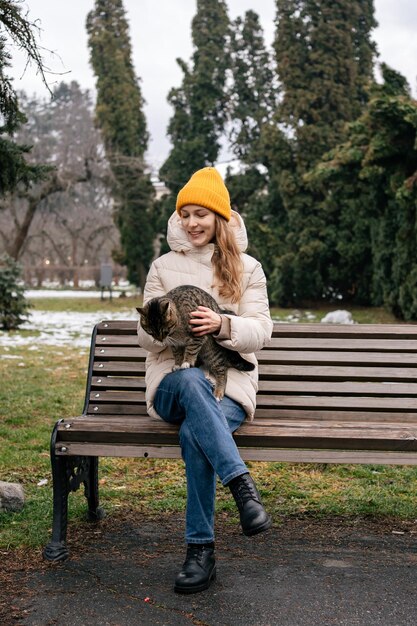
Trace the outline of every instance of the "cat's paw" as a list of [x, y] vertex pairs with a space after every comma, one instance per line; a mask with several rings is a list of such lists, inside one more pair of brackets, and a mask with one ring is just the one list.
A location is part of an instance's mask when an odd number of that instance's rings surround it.
[[190, 363], [186, 361], [184, 361], [180, 367], [182, 369], [187, 369], [191, 367]]
[[182, 366], [176, 365], [174, 365], [172, 368], [172, 372], [174, 372], [182, 368], [180, 367]]

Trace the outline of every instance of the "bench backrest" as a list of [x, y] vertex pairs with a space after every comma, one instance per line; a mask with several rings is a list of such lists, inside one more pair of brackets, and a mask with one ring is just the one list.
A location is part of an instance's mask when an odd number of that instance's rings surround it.
[[[255, 419], [267, 424], [268, 420], [287, 419], [350, 421], [403, 422], [417, 423], [417, 325], [343, 325], [321, 324], [285, 324], [275, 323], [271, 344], [258, 353], [260, 380]], [[103, 321], [96, 326], [93, 334], [84, 414], [105, 416], [142, 415], [146, 413], [144, 376], [146, 351], [138, 347], [135, 321]]]

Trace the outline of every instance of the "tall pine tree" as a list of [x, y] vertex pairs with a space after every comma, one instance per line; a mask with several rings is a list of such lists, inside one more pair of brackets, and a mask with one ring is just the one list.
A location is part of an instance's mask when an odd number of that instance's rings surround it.
[[183, 72], [183, 80], [181, 86], [170, 91], [167, 99], [175, 110], [168, 126], [168, 131], [172, 144], [170, 154], [160, 170], [160, 176], [174, 195], [182, 187], [194, 171], [207, 165], [213, 165], [218, 157], [220, 149], [220, 138], [224, 128], [226, 116], [226, 97], [225, 93], [226, 71], [229, 63], [227, 55], [229, 26], [226, 4], [223, 0], [197, 0], [197, 12], [192, 22], [192, 39], [194, 50], [190, 65], [180, 59], [176, 59]]
[[[287, 214], [287, 231], [276, 260], [276, 269], [272, 278], [272, 291], [282, 304], [329, 296], [324, 278], [331, 257], [336, 234], [329, 228], [328, 218], [320, 203], [320, 199], [306, 183], [303, 177], [319, 160], [323, 154], [345, 138], [346, 123], [359, 117], [367, 99], [366, 89], [372, 78], [375, 47], [369, 34], [375, 26], [373, 0], [277, 0], [277, 25], [275, 48], [279, 79], [282, 87], [283, 96], [276, 115], [276, 126], [285, 129], [286, 141], [281, 141], [282, 157], [279, 150], [274, 151], [270, 162], [276, 165], [271, 174], [279, 184], [279, 193]], [[288, 152], [292, 155], [290, 168], [283, 168], [281, 162], [288, 163]]]
[[263, 30], [261, 26], [258, 14], [251, 10], [245, 13], [244, 17], [239, 17], [231, 24], [231, 57], [232, 81], [229, 88], [229, 99], [228, 108], [231, 127], [230, 137], [233, 150], [237, 158], [247, 165], [259, 164], [262, 154], [259, 144], [263, 127], [271, 118], [277, 106], [278, 88], [275, 69], [270, 53], [265, 44]]
[[96, 0], [94, 9], [87, 16], [87, 28], [92, 65], [97, 79], [97, 94], [96, 117], [104, 139], [106, 152], [114, 177], [113, 192], [116, 203], [115, 220], [120, 231], [122, 251], [116, 258], [128, 267], [128, 279], [140, 286], [144, 285], [147, 270], [153, 254], [152, 244], [154, 233], [151, 210], [153, 195], [153, 187], [149, 175], [146, 171], [144, 156], [148, 141], [148, 135], [143, 108], [144, 103], [139, 83], [134, 71], [128, 23], [122, 0]]
[[282, 208], [270, 188], [266, 139], [271, 140], [271, 133], [264, 130], [271, 125], [278, 101], [279, 89], [272, 55], [265, 43], [263, 30], [256, 12], [248, 10], [243, 17], [239, 17], [231, 24], [231, 71], [232, 79], [228, 86], [228, 108], [231, 148], [241, 165], [239, 174], [228, 174], [227, 181], [233, 207], [244, 215], [249, 235], [250, 252], [262, 260], [266, 273], [270, 274], [273, 268], [276, 238], [282, 234]]

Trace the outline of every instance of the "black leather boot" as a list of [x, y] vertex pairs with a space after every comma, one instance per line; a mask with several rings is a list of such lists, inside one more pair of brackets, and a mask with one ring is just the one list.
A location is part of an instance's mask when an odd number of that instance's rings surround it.
[[175, 579], [174, 591], [178, 593], [188, 594], [195, 593], [208, 589], [211, 583], [216, 577], [216, 572], [214, 550], [214, 546], [208, 545], [188, 544], [187, 549], [186, 558], [182, 569]]
[[240, 520], [243, 532], [247, 536], [251, 536], [264, 531], [270, 528], [272, 523], [262, 504], [260, 496], [254, 482], [248, 472], [233, 479], [228, 485], [235, 500], [240, 514]]

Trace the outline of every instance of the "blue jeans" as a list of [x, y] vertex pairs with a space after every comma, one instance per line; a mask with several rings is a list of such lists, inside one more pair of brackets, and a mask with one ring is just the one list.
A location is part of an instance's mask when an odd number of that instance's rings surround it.
[[214, 517], [216, 482], [216, 473], [224, 486], [236, 477], [249, 471], [242, 460], [232, 435], [245, 418], [245, 412], [241, 406], [226, 396], [218, 403], [213, 394], [213, 387], [199, 368], [190, 368], [176, 371], [166, 375], [159, 386], [154, 399], [154, 406], [159, 416], [169, 423], [180, 424], [179, 436], [183, 459], [185, 463], [187, 483], [186, 532], [185, 537], [187, 543], [208, 543], [214, 541]]

